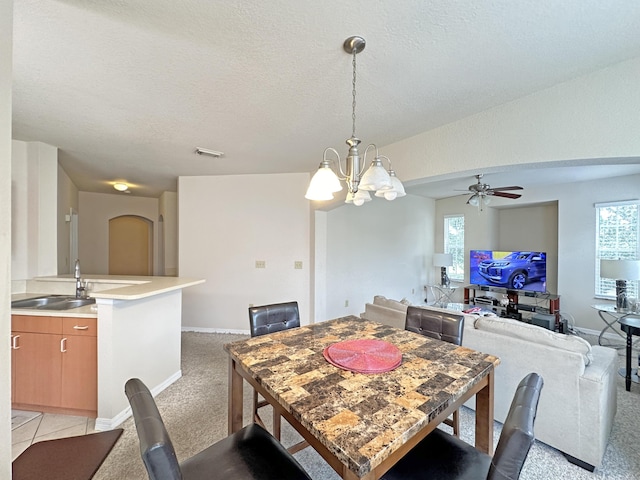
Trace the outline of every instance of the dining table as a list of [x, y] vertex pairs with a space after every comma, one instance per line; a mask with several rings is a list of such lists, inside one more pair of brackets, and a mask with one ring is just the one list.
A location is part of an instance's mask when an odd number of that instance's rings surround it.
[[[494, 368], [501, 362], [495, 356], [355, 316], [334, 319], [225, 344], [224, 348], [229, 356], [229, 393], [228, 430], [230, 435], [243, 427], [243, 380], [253, 387], [324, 459], [344, 479], [378, 479], [454, 411], [475, 395], [475, 448], [493, 455]], [[352, 340], [377, 340], [396, 347], [402, 358], [394, 368], [380, 373], [364, 373], [336, 365], [325, 355], [331, 347]]]

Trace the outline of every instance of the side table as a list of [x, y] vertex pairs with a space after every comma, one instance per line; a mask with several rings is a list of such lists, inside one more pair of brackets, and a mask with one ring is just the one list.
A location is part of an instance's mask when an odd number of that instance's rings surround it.
[[444, 308], [448, 304], [453, 302], [452, 297], [455, 292], [457, 287], [446, 286], [436, 285], [430, 285], [429, 287], [434, 298], [434, 306]]
[[627, 315], [618, 320], [621, 326], [621, 330], [626, 333], [626, 369], [620, 369], [619, 373], [625, 375], [625, 385], [626, 391], [630, 391], [631, 382], [640, 383], [638, 376], [638, 369], [632, 370], [631, 366], [632, 348], [632, 335], [640, 335], [640, 317]]
[[[620, 320], [629, 316], [635, 316], [639, 315], [631, 312], [619, 312], [614, 305], [608, 304], [598, 304], [590, 306], [597, 310], [600, 318], [606, 324], [598, 336], [598, 345], [618, 349], [626, 348], [624, 343], [616, 344], [603, 344], [602, 341], [605, 334], [609, 329], [625, 341], [626, 337], [616, 328], [615, 328]], [[637, 343], [640, 340], [636, 340]]]

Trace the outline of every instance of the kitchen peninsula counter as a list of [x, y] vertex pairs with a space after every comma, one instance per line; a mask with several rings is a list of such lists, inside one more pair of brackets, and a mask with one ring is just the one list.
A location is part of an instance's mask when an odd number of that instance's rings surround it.
[[[89, 285], [88, 296], [96, 299], [96, 304], [62, 311], [30, 309], [12, 309], [12, 315], [19, 315], [97, 318], [98, 384], [98, 396], [96, 430], [108, 430], [116, 427], [130, 415], [127, 399], [124, 394], [124, 384], [129, 378], [138, 377], [150, 386], [152, 393], [156, 395], [181, 377], [182, 289], [205, 282], [199, 279], [174, 277], [93, 275], [87, 274], [81, 276]], [[23, 292], [11, 295], [13, 300], [50, 294], [75, 295], [75, 278], [71, 274], [27, 280]]]

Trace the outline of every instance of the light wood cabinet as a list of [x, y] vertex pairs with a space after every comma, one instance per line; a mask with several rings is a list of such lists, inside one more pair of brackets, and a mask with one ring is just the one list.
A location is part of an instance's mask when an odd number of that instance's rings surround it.
[[15, 408], [27, 408], [60, 413], [71, 413], [94, 416], [97, 411], [97, 320], [93, 318], [74, 318], [15, 315], [12, 318], [12, 356], [13, 360], [12, 375], [12, 402]]

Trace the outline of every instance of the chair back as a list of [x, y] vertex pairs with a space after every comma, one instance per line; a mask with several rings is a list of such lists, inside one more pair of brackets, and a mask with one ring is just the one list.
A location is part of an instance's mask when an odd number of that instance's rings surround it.
[[125, 389], [132, 411], [139, 439], [141, 456], [147, 470], [150, 480], [182, 480], [182, 475], [174, 448], [151, 393], [143, 382], [135, 377], [126, 382]]
[[411, 331], [426, 336], [458, 345], [462, 344], [464, 320], [464, 316], [459, 314], [451, 313], [428, 309], [420, 307], [408, 306], [405, 322], [405, 330]]
[[249, 312], [250, 326], [251, 336], [253, 337], [301, 326], [300, 325], [300, 319], [298, 307], [298, 302], [291, 302], [250, 307]]
[[519, 476], [529, 451], [534, 441], [534, 426], [540, 394], [543, 386], [543, 379], [537, 373], [530, 373], [522, 380], [518, 386], [502, 429], [501, 435], [492, 460], [487, 480], [517, 480]]

